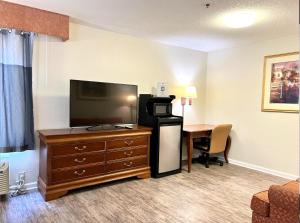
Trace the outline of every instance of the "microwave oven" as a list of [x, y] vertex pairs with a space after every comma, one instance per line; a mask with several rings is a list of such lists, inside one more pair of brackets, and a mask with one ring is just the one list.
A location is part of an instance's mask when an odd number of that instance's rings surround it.
[[156, 116], [168, 116], [172, 115], [172, 103], [154, 103], [150, 106], [152, 106], [151, 111], [150, 110], [151, 115]]

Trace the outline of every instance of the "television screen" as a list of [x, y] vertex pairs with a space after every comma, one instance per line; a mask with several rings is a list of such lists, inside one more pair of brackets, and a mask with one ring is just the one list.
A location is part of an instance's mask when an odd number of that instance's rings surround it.
[[70, 127], [83, 126], [90, 126], [110, 124], [135, 124], [137, 119], [137, 85], [132, 85], [111, 83], [97, 82], [73, 80], [70, 80]]

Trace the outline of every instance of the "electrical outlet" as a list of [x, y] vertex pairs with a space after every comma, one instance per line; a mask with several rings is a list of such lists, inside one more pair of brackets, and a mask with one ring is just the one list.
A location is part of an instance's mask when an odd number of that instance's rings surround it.
[[18, 181], [21, 182], [21, 181], [25, 182], [25, 173], [27, 172], [22, 172], [18, 173]]

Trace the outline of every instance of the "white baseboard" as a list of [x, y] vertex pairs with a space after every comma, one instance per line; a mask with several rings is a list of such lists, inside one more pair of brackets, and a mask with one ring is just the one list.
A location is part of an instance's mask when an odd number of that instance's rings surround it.
[[[29, 182], [31, 183], [26, 183], [25, 186], [26, 190], [29, 191], [37, 189], [37, 182]], [[10, 190], [12, 191], [16, 189], [18, 187], [16, 185], [12, 185], [11, 187], [10, 185]]]
[[265, 173], [280, 177], [291, 180], [295, 180], [296, 179], [300, 177], [295, 175], [294, 175], [279, 171], [270, 169], [260, 166], [244, 162], [238, 161], [239, 160], [229, 159], [229, 163], [232, 164], [236, 165], [250, 169]]

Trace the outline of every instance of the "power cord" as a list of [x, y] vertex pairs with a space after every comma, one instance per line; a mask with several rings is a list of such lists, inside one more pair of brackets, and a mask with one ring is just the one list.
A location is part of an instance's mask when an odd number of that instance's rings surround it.
[[26, 194], [27, 190], [26, 192], [25, 181], [24, 179], [20, 179], [22, 180], [18, 180], [17, 183], [15, 191], [11, 193], [11, 197], [15, 197], [21, 195]]

